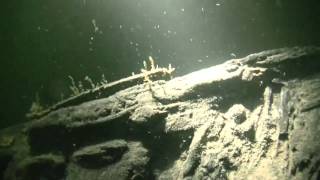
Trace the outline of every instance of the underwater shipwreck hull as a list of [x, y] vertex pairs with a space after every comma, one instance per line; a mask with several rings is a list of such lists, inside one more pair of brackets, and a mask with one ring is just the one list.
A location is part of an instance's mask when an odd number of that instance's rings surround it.
[[58, 109], [41, 118], [19, 126], [2, 130], [1, 135], [0, 169], [4, 179], [77, 179], [81, 180], [130, 179], [299, 179], [320, 179], [320, 47], [296, 47], [264, 51], [239, 59], [232, 59], [220, 65], [201, 70], [167, 81], [160, 80], [137, 85], [121, 90], [110, 96], [81, 103], [81, 104]]

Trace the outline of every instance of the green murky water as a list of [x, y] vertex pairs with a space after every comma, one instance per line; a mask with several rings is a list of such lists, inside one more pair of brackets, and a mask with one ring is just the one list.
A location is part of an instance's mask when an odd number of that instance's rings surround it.
[[32, 1], [22, 0], [9, 0], [1, 3], [0, 12], [1, 26], [0, 30], [1, 54], [0, 62], [1, 66], [1, 107], [0, 127], [5, 127], [16, 123], [25, 121], [24, 115], [28, 110], [37, 92], [43, 104], [51, 104], [59, 100], [62, 93], [66, 96], [71, 93], [69, 89], [70, 82], [68, 75], [72, 76], [76, 81], [83, 80], [87, 75], [95, 81], [99, 81], [102, 74], [110, 81], [131, 75], [131, 72], [139, 72], [143, 62], [148, 56], [152, 56], [160, 66], [165, 66], [170, 63], [176, 68], [176, 76], [184, 74], [201, 68], [218, 64], [230, 58], [239, 57], [262, 50], [287, 46], [306, 45], [320, 45], [320, 18], [318, 14], [320, 7], [318, 1], [260, 0], [165, 0], [77, 0], [64, 1], [36, 0]]

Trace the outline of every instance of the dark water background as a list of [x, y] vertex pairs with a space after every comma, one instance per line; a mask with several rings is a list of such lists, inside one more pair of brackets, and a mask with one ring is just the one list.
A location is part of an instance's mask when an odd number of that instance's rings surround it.
[[100, 80], [101, 74], [105, 74], [107, 80], [112, 81], [130, 75], [133, 71], [137, 73], [142, 66], [142, 61], [151, 55], [160, 66], [166, 66], [170, 63], [177, 68], [176, 76], [181, 75], [202, 68], [218, 64], [234, 56], [239, 57], [262, 50], [287, 46], [306, 45], [320, 45], [320, 3], [316, 0], [207, 0], [58, 0], [5, 0], [0, 3], [0, 36], [1, 48], [0, 61], [1, 65], [0, 78], [0, 94], [1, 102], [0, 127], [6, 127], [25, 120], [24, 116], [38, 91], [43, 104], [50, 104], [60, 99], [60, 92], [68, 96], [70, 82], [67, 75], [73, 76], [77, 80], [81, 80], [87, 75], [96, 81]]

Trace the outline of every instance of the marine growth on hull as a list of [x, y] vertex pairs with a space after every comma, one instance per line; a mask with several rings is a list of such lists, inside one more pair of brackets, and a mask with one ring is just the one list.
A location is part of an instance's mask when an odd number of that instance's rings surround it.
[[6, 167], [0, 169], [4, 179], [66, 179], [70, 180], [143, 179], [320, 179], [320, 143], [319, 139], [320, 129], [320, 47], [295, 47], [262, 51], [242, 58], [232, 59], [222, 64], [193, 72], [180, 77], [170, 78], [174, 68], [158, 68], [151, 56], [140, 73], [117, 81], [95, 85], [90, 89], [82, 91], [79, 86], [73, 83], [74, 95], [46, 109], [36, 108], [28, 115], [32, 120], [24, 124], [3, 130], [0, 134], [0, 163]]

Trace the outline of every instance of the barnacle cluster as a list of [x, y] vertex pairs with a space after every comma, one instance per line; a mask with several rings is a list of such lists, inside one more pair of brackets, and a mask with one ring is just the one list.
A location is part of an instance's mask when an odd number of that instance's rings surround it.
[[46, 108], [41, 104], [40, 100], [39, 93], [36, 93], [35, 100], [33, 101], [29, 110], [29, 114], [30, 113], [32, 114], [37, 113], [42, 111]]
[[159, 71], [162, 76], [164, 76], [169, 75], [171, 78], [172, 72], [176, 69], [172, 67], [170, 63], [168, 66], [168, 68], [161, 68], [157, 65], [156, 65], [154, 60], [150, 55], [149, 57], [149, 64], [145, 61], [143, 61], [143, 66], [145, 67], [141, 69], [141, 73], [143, 73], [144, 77], [144, 82], [150, 83], [152, 82], [151, 77], [159, 75], [156, 73], [154, 73], [152, 72]]
[[175, 69], [169, 64], [168, 68], [161, 68], [156, 65], [154, 59], [149, 55], [149, 63], [143, 61], [144, 68], [141, 69], [141, 73], [135, 75], [133, 72], [133, 75], [119, 80], [111, 82], [107, 82], [104, 75], [102, 75], [101, 81], [96, 83], [88, 76], [85, 77], [83, 81], [78, 81], [77, 84], [72, 76], [68, 76], [71, 81], [71, 85], [69, 87], [71, 91], [71, 95], [67, 99], [63, 99], [63, 95], [61, 100], [55, 104], [51, 106], [44, 108], [40, 103], [39, 95], [37, 96], [35, 101], [33, 102], [27, 117], [32, 118], [38, 118], [43, 116], [51, 112], [60, 108], [78, 104], [88, 100], [98, 98], [102, 93], [111, 95], [114, 91], [116, 89], [120, 90], [127, 87], [131, 86], [133, 81], [134, 82], [138, 83], [142, 81], [148, 85], [151, 91], [152, 80], [157, 79], [162, 79], [166, 76], [171, 78], [172, 73]]
[[[75, 83], [75, 81], [73, 77], [69, 75], [68, 78], [69, 78], [71, 82], [71, 86], [70, 84], [69, 88], [71, 91], [71, 96], [76, 96], [88, 90], [93, 89], [108, 83], [108, 82], [105, 78], [104, 74], [102, 74], [101, 79], [101, 81], [96, 83], [88, 76], [85, 76], [84, 81], [79, 80], [78, 83]], [[86, 82], [86, 86], [90, 85], [88, 86], [90, 87], [86, 88], [83, 82]]]

